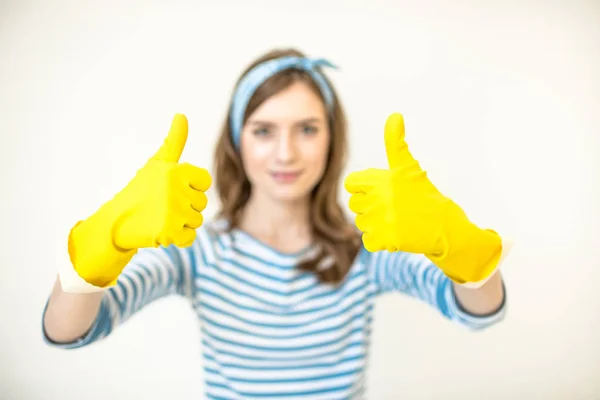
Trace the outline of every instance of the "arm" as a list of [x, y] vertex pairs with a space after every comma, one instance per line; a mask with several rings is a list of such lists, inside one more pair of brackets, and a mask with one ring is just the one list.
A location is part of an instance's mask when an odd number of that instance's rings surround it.
[[[423, 301], [436, 309], [447, 318], [471, 329], [478, 330], [486, 328], [502, 320], [506, 311], [505, 293], [499, 272], [482, 287], [478, 289], [473, 289], [462, 287], [457, 291], [456, 286], [443, 272], [424, 255], [402, 252], [392, 252], [382, 251], [369, 253], [364, 250], [367, 255], [367, 260], [371, 282], [375, 285], [377, 293], [383, 293], [395, 291], [403, 293]], [[498, 283], [502, 293], [501, 298], [495, 298], [490, 294]]]
[[194, 271], [192, 267], [199, 251], [198, 242], [191, 247], [181, 249], [174, 246], [155, 248], [141, 249], [124, 269], [115, 286], [102, 290], [86, 293], [77, 293], [63, 292], [60, 279], [57, 281], [44, 309], [42, 319], [42, 329], [44, 341], [49, 345], [64, 348], [75, 348], [84, 346], [106, 337], [119, 325], [123, 323], [138, 311], [155, 300], [173, 294], [177, 294], [188, 297], [193, 293]]
[[453, 289], [459, 303], [464, 310], [474, 315], [485, 315], [490, 314], [502, 306], [505, 300], [505, 289], [501, 273], [499, 269], [513, 245], [513, 240], [504, 238], [501, 242], [502, 249], [500, 255], [499, 260], [494, 270], [487, 279], [485, 279], [479, 284], [460, 284], [453, 281]]
[[43, 322], [43, 332], [45, 341], [49, 343], [67, 343], [72, 342], [84, 336], [90, 329], [97, 318], [101, 305], [104, 294], [103, 292], [86, 293], [72, 293], [64, 292], [61, 285], [59, 276], [57, 277], [52, 291], [44, 309], [42, 318]]
[[453, 282], [453, 289], [458, 302], [466, 312], [475, 315], [484, 315], [493, 313], [500, 308], [504, 301], [505, 293], [501, 272], [497, 271], [484, 285], [478, 288], [470, 288], [457, 284]]
[[[206, 170], [179, 161], [188, 136], [188, 126], [186, 116], [178, 114], [174, 118], [168, 135], [163, 144], [135, 175], [126, 186], [88, 218], [75, 224], [69, 233], [66, 246], [70, 261], [61, 263], [60, 277], [44, 309], [43, 325], [44, 337], [48, 342], [78, 346], [107, 335], [113, 328], [154, 299], [173, 293], [187, 294], [192, 281], [189, 262], [190, 246], [195, 246], [196, 230], [202, 225], [203, 219], [201, 212], [206, 206], [207, 198], [204, 192], [210, 187], [212, 178]], [[82, 340], [73, 342], [83, 336]]]

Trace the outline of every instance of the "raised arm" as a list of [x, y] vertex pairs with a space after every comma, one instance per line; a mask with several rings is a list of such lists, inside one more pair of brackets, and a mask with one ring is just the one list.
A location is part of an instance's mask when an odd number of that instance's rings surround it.
[[173, 120], [168, 136], [156, 153], [152, 155], [127, 186], [88, 218], [75, 224], [66, 241], [68, 261], [61, 265], [60, 273], [44, 312], [44, 329], [47, 339], [54, 342], [69, 343], [88, 332], [88, 336], [107, 334], [112, 327], [155, 298], [176, 292], [184, 293], [191, 278], [188, 268], [190, 247], [195, 243], [196, 231], [203, 223], [202, 213], [208, 200], [204, 192], [211, 186], [211, 177], [206, 170], [179, 161], [187, 140], [188, 128], [186, 117], [178, 113]]

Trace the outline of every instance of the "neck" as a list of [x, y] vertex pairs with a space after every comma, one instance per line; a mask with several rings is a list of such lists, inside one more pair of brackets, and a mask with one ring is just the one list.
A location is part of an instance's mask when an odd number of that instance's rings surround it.
[[285, 202], [277, 201], [262, 195], [253, 193], [245, 207], [240, 223], [242, 229], [257, 236], [283, 239], [292, 237], [305, 238], [310, 238], [310, 224], [309, 220], [310, 202], [309, 198], [300, 199], [296, 201]]

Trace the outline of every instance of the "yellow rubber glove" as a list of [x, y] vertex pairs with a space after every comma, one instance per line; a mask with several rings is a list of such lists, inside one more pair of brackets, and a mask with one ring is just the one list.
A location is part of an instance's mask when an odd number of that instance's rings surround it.
[[437, 189], [430, 181], [411, 154], [405, 141], [404, 121], [402, 115], [395, 113], [388, 117], [385, 127], [385, 143], [389, 169], [369, 169], [352, 173], [345, 179], [345, 188], [350, 194], [349, 207], [356, 215], [356, 226], [363, 234], [363, 243], [368, 251], [402, 251], [426, 255], [435, 264], [452, 280], [461, 284], [483, 281], [495, 270], [502, 252], [502, 242], [500, 236], [494, 231], [479, 228], [469, 220], [461, 208]]
[[206, 170], [187, 163], [178, 163], [188, 136], [188, 124], [185, 115], [177, 114], [174, 118], [168, 135], [162, 146], [137, 173], [127, 186], [111, 200], [100, 207], [98, 211], [86, 220], [78, 222], [70, 232], [68, 247], [70, 258], [75, 270], [85, 281], [96, 286], [103, 287], [114, 285], [121, 272], [139, 248], [175, 245], [182, 247], [190, 246], [195, 239], [197, 229], [203, 222], [202, 212], [207, 204], [207, 197], [204, 192], [209, 189], [212, 179]]

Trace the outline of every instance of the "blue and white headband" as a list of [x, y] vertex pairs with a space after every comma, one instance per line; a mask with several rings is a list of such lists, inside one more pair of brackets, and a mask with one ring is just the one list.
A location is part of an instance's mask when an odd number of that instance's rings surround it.
[[257, 89], [268, 79], [277, 73], [287, 69], [299, 69], [305, 71], [309, 74], [320, 89], [325, 101], [327, 107], [332, 109], [334, 104], [334, 98], [332, 90], [323, 75], [317, 68], [323, 66], [329, 67], [337, 69], [338, 68], [323, 58], [314, 59], [292, 56], [287, 56], [262, 62], [249, 71], [240, 81], [236, 89], [233, 99], [230, 117], [231, 133], [232, 139], [236, 148], [239, 148], [243, 121], [247, 105]]

